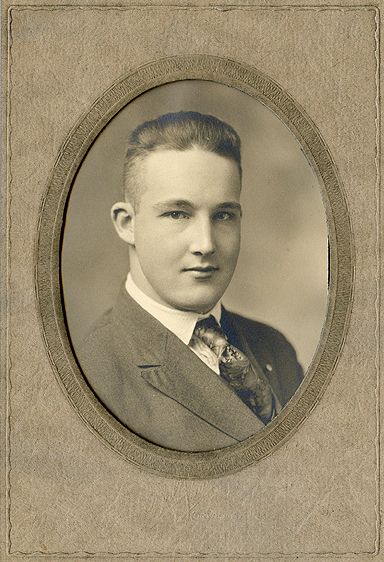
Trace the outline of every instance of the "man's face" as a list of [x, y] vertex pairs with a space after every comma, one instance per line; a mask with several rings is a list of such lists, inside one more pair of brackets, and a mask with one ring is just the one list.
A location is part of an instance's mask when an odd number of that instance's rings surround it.
[[224, 293], [234, 273], [240, 248], [240, 234], [241, 210], [239, 201], [241, 185], [240, 174], [236, 163], [232, 160], [198, 148], [185, 151], [160, 150], [150, 155], [143, 161], [140, 177], [143, 182], [143, 188], [138, 208], [132, 219], [133, 245], [131, 259], [131, 273], [135, 282], [146, 293], [157, 301], [173, 308], [198, 312], [206, 312], [214, 306]]

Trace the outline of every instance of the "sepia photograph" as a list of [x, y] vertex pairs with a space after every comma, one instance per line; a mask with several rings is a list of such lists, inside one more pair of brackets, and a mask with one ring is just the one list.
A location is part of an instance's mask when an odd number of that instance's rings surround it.
[[72, 186], [65, 215], [61, 256], [61, 276], [65, 316], [71, 344], [88, 385], [106, 409], [125, 427], [149, 442], [176, 451], [199, 452], [225, 448], [253, 436], [276, 418], [298, 390], [319, 344], [327, 310], [328, 288], [328, 231], [320, 183], [296, 137], [270, 108], [239, 90], [212, 81], [182, 80], [150, 89], [127, 105], [108, 123], [85, 156]]

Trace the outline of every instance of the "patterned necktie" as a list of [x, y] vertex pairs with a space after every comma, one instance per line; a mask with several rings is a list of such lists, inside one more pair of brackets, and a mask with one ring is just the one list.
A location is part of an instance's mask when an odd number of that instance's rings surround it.
[[250, 362], [247, 356], [234, 346], [229, 343], [227, 338], [223, 331], [212, 315], [211, 316], [197, 322], [193, 336], [198, 338], [204, 342], [215, 354], [219, 360], [220, 376], [249, 408], [255, 413], [264, 424], [269, 423], [276, 413], [276, 409], [275, 400], [270, 385], [257, 371]]

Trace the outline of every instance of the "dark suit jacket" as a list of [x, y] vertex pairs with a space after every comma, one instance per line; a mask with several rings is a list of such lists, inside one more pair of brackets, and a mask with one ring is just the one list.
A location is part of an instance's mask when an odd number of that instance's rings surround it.
[[[218, 375], [211, 370], [191, 349], [134, 301], [123, 288], [114, 307], [97, 322], [77, 353], [80, 365], [91, 388], [111, 413], [131, 430], [145, 439], [164, 447], [184, 451], [202, 451], [226, 447], [246, 439], [264, 427], [262, 423]], [[293, 349], [281, 333], [268, 326], [223, 310], [222, 325], [231, 335], [232, 342], [245, 352], [256, 368], [263, 369], [282, 407], [289, 400], [301, 382], [303, 374]]]

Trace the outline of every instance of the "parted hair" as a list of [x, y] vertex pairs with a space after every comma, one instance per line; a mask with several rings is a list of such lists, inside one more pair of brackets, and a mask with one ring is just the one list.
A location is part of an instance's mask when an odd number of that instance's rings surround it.
[[191, 111], [181, 111], [177, 112], [164, 114], [155, 119], [147, 121], [139, 125], [129, 136], [124, 164], [124, 197], [134, 205], [138, 206], [141, 187], [140, 182], [140, 165], [147, 156], [157, 150], [165, 149], [183, 151], [193, 148], [199, 148], [233, 160], [237, 164], [241, 177], [242, 171], [241, 164], [240, 139], [236, 131], [230, 125], [214, 116]]

